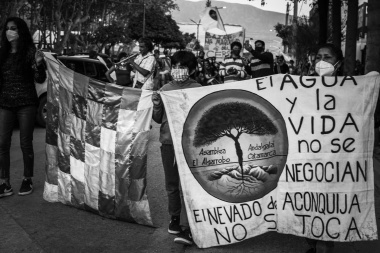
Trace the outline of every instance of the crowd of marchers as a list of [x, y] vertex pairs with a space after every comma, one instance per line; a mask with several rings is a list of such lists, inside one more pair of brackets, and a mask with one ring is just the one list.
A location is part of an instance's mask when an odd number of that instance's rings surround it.
[[[261, 40], [256, 40], [253, 47], [248, 42], [243, 45], [239, 41], [232, 42], [230, 46], [231, 52], [220, 64], [213, 58], [205, 58], [205, 54], [202, 50], [197, 55], [188, 51], [178, 51], [171, 55], [169, 51], [165, 50], [162, 57], [159, 50], [155, 50], [152, 41], [147, 38], [141, 38], [139, 42], [139, 54], [129, 55], [124, 52], [120, 53], [117, 60], [107, 72], [106, 76], [110, 82], [122, 86], [140, 89], [152, 90], [153, 114], [153, 120], [161, 125], [160, 130], [161, 154], [165, 177], [165, 187], [168, 199], [168, 215], [170, 219], [168, 226], [168, 233], [177, 235], [173, 242], [189, 245], [193, 243], [184, 203], [172, 139], [164, 105], [160, 96], [160, 91], [166, 91], [199, 87], [239, 81], [267, 76], [279, 73], [296, 75], [337, 76], [342, 74], [343, 55], [341, 50], [330, 44], [325, 44], [318, 49], [315, 61], [307, 64], [295, 66], [293, 61], [286, 63], [282, 55], [276, 57], [270, 52], [265, 49], [265, 42]], [[33, 193], [33, 183], [34, 155], [32, 142], [35, 116], [38, 101], [35, 88], [35, 82], [42, 83], [46, 78], [45, 66], [42, 53], [35, 48], [30, 32], [25, 22], [21, 18], [14, 17], [7, 20], [1, 34], [0, 61], [0, 198], [13, 195], [10, 177], [10, 150], [12, 133], [15, 120], [19, 122], [21, 148], [23, 153], [24, 171], [20, 189], [18, 194], [23, 196]], [[317, 252], [316, 248], [323, 250], [319, 252], [330, 252], [334, 246], [332, 242], [307, 240], [311, 247], [308, 252]], [[243, 48], [250, 53], [248, 59], [241, 56]], [[358, 74], [362, 74], [362, 69], [358, 63]], [[111, 76], [112, 71], [116, 73], [115, 81]]]

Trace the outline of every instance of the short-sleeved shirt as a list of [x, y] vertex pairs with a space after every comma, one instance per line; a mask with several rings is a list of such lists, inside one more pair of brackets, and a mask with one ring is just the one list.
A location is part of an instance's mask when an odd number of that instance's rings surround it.
[[141, 54], [137, 56], [134, 62], [140, 67], [150, 72], [149, 76], [144, 77], [140, 72], [136, 71], [134, 81], [133, 87], [135, 87], [137, 82], [139, 82], [143, 84], [142, 88], [140, 89], [152, 90], [154, 85], [153, 80], [154, 76], [153, 76], [156, 63], [155, 56], [150, 52], [143, 56]]

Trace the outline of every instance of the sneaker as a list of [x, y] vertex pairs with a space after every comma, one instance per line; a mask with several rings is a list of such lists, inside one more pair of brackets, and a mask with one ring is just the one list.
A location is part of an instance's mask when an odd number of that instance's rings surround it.
[[193, 241], [192, 236], [190, 230], [191, 229], [187, 229], [183, 231], [174, 239], [174, 242], [180, 244], [187, 245], [189, 246], [193, 244]]
[[173, 216], [172, 215], [171, 220], [169, 224], [168, 233], [173, 234], [178, 234], [182, 231], [180, 225], [180, 217], [178, 216]]
[[31, 194], [33, 190], [33, 184], [31, 179], [24, 179], [22, 182], [22, 184], [18, 194], [22, 196], [25, 195]]
[[9, 186], [5, 183], [4, 183], [0, 185], [0, 198], [3, 197], [4, 197], [8, 196], [13, 195], [13, 190], [11, 186], [9, 184]]

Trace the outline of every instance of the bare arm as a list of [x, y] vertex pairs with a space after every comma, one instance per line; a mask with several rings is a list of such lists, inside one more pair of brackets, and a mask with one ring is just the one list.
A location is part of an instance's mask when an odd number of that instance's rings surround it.
[[273, 55], [270, 53], [264, 53], [258, 52], [252, 48], [252, 46], [248, 44], [246, 44], [245, 43], [244, 48], [248, 51], [255, 57], [266, 63], [270, 63], [269, 64], [273, 62]]
[[113, 66], [109, 69], [108, 70], [105, 74], [107, 79], [108, 79], [108, 81], [112, 83], [116, 81], [114, 80], [113, 79], [110, 75], [114, 70], [115, 72], [115, 66]]
[[160, 96], [161, 95], [156, 92], [153, 92], [152, 97], [153, 106], [153, 110], [152, 117], [155, 122], [161, 124], [164, 112], [164, 106]]

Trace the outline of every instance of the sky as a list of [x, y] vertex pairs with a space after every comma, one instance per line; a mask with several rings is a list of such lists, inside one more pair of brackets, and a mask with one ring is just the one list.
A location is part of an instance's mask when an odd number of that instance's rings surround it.
[[[266, 4], [265, 6], [261, 6], [261, 0], [248, 1], [248, 0], [211, 0], [212, 4], [212, 6], [222, 6], [220, 2], [238, 3], [243, 4], [251, 5], [258, 8], [265, 10], [273, 11], [275, 12], [286, 13], [286, 3], [289, 2], [290, 4], [290, 10], [289, 14], [293, 16], [293, 6], [294, 6], [292, 2], [284, 0], [266, 0]], [[309, 5], [311, 1], [312, 0], [308, 0], [307, 3], [302, 2], [298, 3], [298, 16], [300, 16], [304, 15], [309, 16], [310, 7]], [[202, 1], [206, 2], [206, 0], [185, 0], [188, 1], [197, 2]]]

